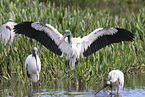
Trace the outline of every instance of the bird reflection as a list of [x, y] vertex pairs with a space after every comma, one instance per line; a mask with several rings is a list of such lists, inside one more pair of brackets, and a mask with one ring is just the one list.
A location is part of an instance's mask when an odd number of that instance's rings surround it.
[[118, 93], [119, 94], [114, 93], [116, 94], [111, 93], [106, 96], [108, 97], [122, 97], [124, 96], [120, 94]]

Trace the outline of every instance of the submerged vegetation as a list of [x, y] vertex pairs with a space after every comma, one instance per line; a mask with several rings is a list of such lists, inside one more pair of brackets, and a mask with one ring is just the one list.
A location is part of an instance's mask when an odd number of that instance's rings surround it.
[[[78, 8], [69, 7], [65, 8], [63, 6], [57, 7], [53, 4], [49, 2], [46, 4], [42, 2], [25, 0], [27, 1], [20, 3], [19, 0], [16, 0], [10, 3], [9, 0], [0, 0], [0, 26], [5, 23], [11, 18], [17, 23], [25, 21], [29, 21], [40, 22], [50, 24], [56, 28], [59, 32], [63, 34], [65, 30], [69, 28], [71, 30], [73, 37], [82, 37], [88, 34], [98, 27], [115, 27], [127, 29], [131, 31], [135, 35], [134, 41], [130, 42], [124, 42], [110, 45], [98, 51], [90, 56], [86, 58], [82, 58], [79, 60], [77, 68], [76, 67], [77, 72], [71, 71], [70, 68], [68, 79], [74, 81], [78, 80], [80, 84], [81, 83], [86, 84], [86, 82], [91, 85], [95, 82], [100, 82], [104, 76], [107, 76], [109, 71], [114, 69], [118, 69], [124, 72], [125, 74], [134, 72], [143, 71], [145, 66], [145, 32], [144, 34], [145, 28], [145, 14], [144, 9], [140, 10], [140, 13], [131, 15], [127, 18], [122, 18], [118, 16], [111, 16], [109, 9], [106, 11], [95, 9], [91, 10], [87, 9], [86, 10], [82, 10]], [[0, 43], [0, 78], [1, 82], [10, 81], [16, 82], [27, 83], [29, 79], [27, 78], [24, 66], [26, 57], [30, 54], [34, 46], [38, 48], [38, 54], [41, 60], [42, 66], [40, 77], [40, 82], [54, 82], [58, 80], [62, 80], [66, 79], [66, 74], [65, 57], [62, 58], [54, 54], [47, 49], [37, 41], [29, 38], [22, 35], [16, 35], [12, 45], [6, 46]]]

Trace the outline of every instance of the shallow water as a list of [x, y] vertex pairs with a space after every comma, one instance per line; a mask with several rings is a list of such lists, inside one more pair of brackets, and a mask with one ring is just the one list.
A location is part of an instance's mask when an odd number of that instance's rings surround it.
[[68, 89], [66, 89], [66, 82], [59, 82], [55, 84], [53, 83], [47, 83], [41, 82], [41, 86], [38, 86], [38, 89], [36, 84], [35, 84], [31, 87], [28, 85], [27, 84], [23, 85], [18, 82], [17, 83], [16, 85], [13, 81], [13, 83], [8, 83], [2, 84], [1, 82], [0, 91], [0, 95], [4, 96], [2, 97], [13, 96], [24, 96], [39, 97], [37, 96], [46, 97], [44, 96], [51, 97], [57, 97], [55, 96], [64, 97], [98, 97], [111, 97], [109, 96], [116, 97], [145, 97], [145, 73], [138, 73], [140, 74], [135, 74], [125, 75], [125, 79], [124, 88], [120, 90], [120, 92], [118, 96], [117, 96], [115, 91], [114, 90], [112, 95], [108, 95], [106, 89], [103, 90], [96, 95], [92, 94], [98, 89], [98, 85], [94, 83], [94, 86], [84, 85], [85, 88], [82, 87], [84, 86], [79, 87], [75, 87], [75, 85], [71, 85], [71, 83], [68, 87]]

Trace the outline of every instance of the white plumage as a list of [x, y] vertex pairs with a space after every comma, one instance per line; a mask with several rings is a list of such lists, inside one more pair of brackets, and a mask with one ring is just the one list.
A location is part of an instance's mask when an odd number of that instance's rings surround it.
[[5, 44], [11, 41], [12, 43], [14, 38], [15, 37], [15, 33], [13, 29], [15, 27], [13, 26], [17, 24], [13, 22], [12, 19], [9, 19], [6, 24], [3, 24], [0, 28], [0, 36], [1, 42]]
[[119, 93], [119, 91], [122, 87], [123, 89], [124, 83], [124, 74], [119, 70], [113, 70], [109, 72], [108, 76], [108, 80], [103, 86], [100, 90], [95, 93], [96, 94], [106, 87], [109, 86], [111, 89], [111, 93], [114, 87], [116, 89], [116, 93]]
[[114, 85], [114, 87], [119, 93], [119, 89], [122, 88], [123, 88], [124, 84], [124, 74], [119, 70], [113, 70], [109, 72], [108, 77], [108, 81], [110, 81], [115, 84], [117, 85]]
[[31, 38], [33, 38], [40, 42], [42, 44], [47, 48], [54, 53], [58, 55], [66, 55], [67, 65], [70, 63], [73, 70], [75, 68], [75, 64], [77, 64], [78, 59], [80, 56], [85, 57], [90, 55], [100, 49], [104, 47], [113, 43], [117, 43], [123, 41], [129, 41], [133, 40], [133, 34], [129, 31], [124, 29], [116, 28], [100, 28], [96, 29], [88, 35], [83, 37], [84, 38], [77, 37], [79, 38], [73, 38], [71, 34], [70, 30], [65, 30], [64, 35], [60, 34], [57, 29], [56, 29], [52, 26], [49, 24], [45, 24], [37, 22], [24, 22], [17, 24], [14, 28], [16, 33], [23, 34]]
[[30, 55], [26, 58], [25, 65], [25, 69], [28, 76], [32, 82], [36, 83], [39, 79], [39, 75], [41, 68], [41, 62], [39, 56], [37, 54], [37, 49], [38, 48], [34, 47], [31, 55]]

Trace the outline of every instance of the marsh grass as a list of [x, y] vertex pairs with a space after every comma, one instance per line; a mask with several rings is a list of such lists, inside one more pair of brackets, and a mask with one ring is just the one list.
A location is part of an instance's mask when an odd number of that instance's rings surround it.
[[[132, 14], [127, 18], [123, 18], [116, 16], [112, 17], [109, 10], [105, 11], [96, 9], [92, 10], [87, 9], [83, 10], [76, 8], [71, 7], [65, 8], [63, 6], [57, 7], [53, 6], [56, 5], [51, 3], [46, 4], [42, 2], [34, 1], [19, 2], [19, 0], [16, 0], [10, 3], [9, 0], [0, 0], [0, 26], [5, 23], [6, 23], [9, 18], [11, 18], [17, 23], [25, 21], [30, 21], [46, 23], [50, 24], [56, 28], [59, 32], [63, 34], [65, 29], [70, 29], [72, 33], [73, 37], [82, 37], [88, 34], [98, 27], [117, 27], [127, 29], [131, 31], [135, 35], [134, 41], [130, 42], [123, 42], [115, 44], [110, 45], [98, 51], [90, 56], [86, 58], [81, 58], [76, 68], [77, 72], [69, 70], [68, 80], [72, 80], [75, 84], [77, 81], [83, 85], [89, 84], [92, 85], [96, 82], [100, 82], [104, 76], [107, 76], [109, 71], [115, 69], [119, 69], [125, 73], [129, 73], [136, 72], [144, 70], [145, 56], [145, 39], [144, 41], [145, 35], [144, 33], [145, 29], [145, 14], [141, 9], [139, 14]], [[42, 45], [38, 42], [25, 36], [21, 35], [16, 35], [15, 39], [12, 45], [7, 45], [6, 47], [2, 44], [0, 44], [0, 66], [1, 82], [10, 81], [16, 79], [15, 83], [23, 83], [28, 84], [29, 80], [26, 75], [24, 64], [26, 58], [31, 52], [34, 46], [38, 48], [38, 54], [40, 58], [42, 63], [42, 67], [40, 75], [40, 82], [45, 83], [50, 83], [50, 82], [54, 83], [57, 81], [62, 81], [67, 78], [65, 73], [66, 69], [65, 62], [65, 57], [61, 58], [48, 50]]]

